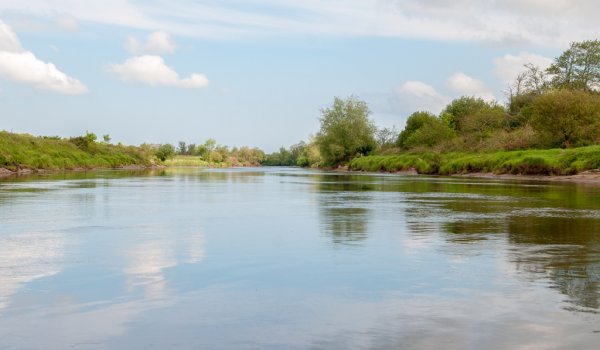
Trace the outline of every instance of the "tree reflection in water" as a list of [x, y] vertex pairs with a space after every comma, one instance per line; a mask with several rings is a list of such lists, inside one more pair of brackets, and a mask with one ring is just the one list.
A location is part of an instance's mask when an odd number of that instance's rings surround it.
[[367, 183], [363, 179], [356, 176], [330, 174], [321, 176], [316, 182], [319, 195], [319, 216], [321, 220], [321, 231], [328, 235], [330, 235], [334, 244], [357, 244], [368, 237], [368, 224], [371, 211], [368, 206], [372, 199], [367, 192], [375, 190], [375, 185]]

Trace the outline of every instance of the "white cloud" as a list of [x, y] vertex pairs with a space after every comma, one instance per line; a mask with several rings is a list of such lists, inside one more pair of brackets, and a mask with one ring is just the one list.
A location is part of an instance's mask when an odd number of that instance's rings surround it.
[[207, 37], [273, 36], [295, 34], [344, 36], [372, 36], [421, 38], [515, 44], [523, 43], [564, 48], [570, 42], [597, 37], [597, 15], [600, 11], [600, 3], [596, 0], [555, 0], [551, 1], [537, 0], [459, 0], [450, 2], [437, 0], [381, 0], [375, 1], [353, 0], [233, 0], [225, 2], [192, 2], [181, 0], [142, 2], [132, 2], [125, 0], [82, 1], [64, 0], [3, 0], [0, 4], [0, 13], [21, 13], [39, 17], [47, 17], [57, 13], [66, 13], [79, 20], [149, 30], [165, 30], [173, 34]]
[[451, 100], [451, 98], [440, 93], [436, 89], [429, 85], [419, 81], [407, 81], [402, 85], [394, 89], [394, 97], [392, 100], [392, 106], [395, 110], [407, 113], [411, 113], [415, 111], [427, 111], [438, 114]]
[[530, 63], [531, 63], [543, 69], [547, 68], [553, 61], [551, 58], [546, 57], [536, 54], [526, 52], [522, 52], [516, 55], [507, 54], [502, 57], [494, 59], [494, 72], [505, 84], [510, 84], [514, 81], [518, 74], [525, 70], [524, 65]]
[[135, 54], [158, 54], [173, 53], [177, 47], [177, 46], [168, 33], [161, 31], [157, 31], [149, 34], [144, 44], [140, 44], [138, 40], [133, 37], [129, 37], [126, 42], [125, 47], [130, 53]]
[[5, 52], [20, 52], [23, 50], [20, 44], [16, 35], [9, 26], [0, 21], [0, 51]]
[[130, 58], [121, 64], [112, 64], [109, 69], [122, 80], [126, 82], [138, 82], [153, 86], [170, 86], [184, 88], [197, 88], [206, 87], [209, 82], [205, 75], [196, 73], [192, 74], [187, 78], [180, 78], [177, 72], [172, 68], [167, 65], [162, 57], [153, 55], [144, 55]]
[[5, 77], [12, 81], [28, 85], [38, 89], [52, 91], [65, 94], [82, 94], [88, 91], [85, 85], [73, 78], [58, 70], [54, 64], [44, 62], [38, 59], [32, 52], [26, 51], [21, 47], [16, 35], [9, 26], [0, 21], [0, 75]]
[[484, 100], [491, 101], [496, 100], [494, 95], [484, 82], [460, 72], [454, 74], [447, 80], [447, 84], [450, 89], [460, 95], [467, 96], [473, 96], [483, 98]]

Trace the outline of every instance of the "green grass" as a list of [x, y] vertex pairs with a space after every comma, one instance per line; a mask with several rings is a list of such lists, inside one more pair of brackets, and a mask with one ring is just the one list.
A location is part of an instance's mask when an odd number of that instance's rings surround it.
[[515, 151], [504, 151], [488, 153], [436, 153], [432, 152], [420, 153], [406, 153], [397, 155], [375, 156], [368, 156], [353, 159], [348, 165], [351, 170], [374, 171], [385, 171], [390, 172], [413, 169], [422, 174], [433, 174], [446, 175], [482, 172], [504, 174], [543, 175], [568, 175], [577, 173], [582, 171], [600, 168], [600, 146], [589, 146], [585, 147], [566, 149], [531, 150]]
[[82, 150], [66, 139], [38, 137], [26, 134], [18, 134], [0, 131], [0, 166], [12, 170], [22, 168], [52, 170], [83, 168], [111, 168], [123, 166], [139, 165], [146, 166], [152, 164], [154, 155], [150, 152], [139, 147], [132, 146], [112, 145], [100, 143], [95, 143], [87, 150]]
[[168, 159], [163, 162], [166, 166], [173, 167], [206, 167], [210, 166], [210, 163], [204, 160], [198, 156], [193, 156], [177, 155], [170, 159]]
[[169, 167], [200, 167], [223, 168], [229, 167], [232, 165], [228, 162], [209, 162], [205, 160], [200, 156], [182, 155], [177, 155], [173, 157], [164, 161], [163, 164]]

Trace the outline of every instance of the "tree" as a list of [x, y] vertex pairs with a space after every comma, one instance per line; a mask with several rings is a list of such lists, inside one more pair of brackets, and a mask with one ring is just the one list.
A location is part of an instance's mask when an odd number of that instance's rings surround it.
[[355, 97], [351, 97], [344, 99], [336, 97], [332, 106], [321, 110], [321, 116], [320, 120], [321, 126], [317, 139], [319, 149], [325, 165], [337, 165], [348, 161], [356, 156], [365, 155], [369, 153], [376, 148], [377, 144], [374, 136], [376, 131], [376, 127], [369, 117], [370, 112], [368, 108], [367, 103]]
[[441, 141], [451, 139], [454, 135], [453, 131], [443, 120], [428, 112], [420, 111], [413, 113], [407, 120], [405, 128], [398, 136], [396, 144], [399, 147], [407, 149], [422, 146], [431, 147], [436, 145]]
[[455, 130], [460, 131], [462, 127], [462, 119], [469, 115], [475, 114], [483, 110], [488, 109], [491, 107], [485, 100], [471, 96], [463, 96], [452, 101], [442, 112], [440, 116], [447, 124], [451, 128]]
[[554, 88], [579, 89], [590, 91], [600, 87], [600, 40], [589, 40], [587, 41], [571, 43], [570, 48], [561, 54], [547, 70], [548, 73], [552, 75], [552, 84]]
[[187, 149], [186, 142], [184, 141], [179, 141], [177, 151], [178, 154], [183, 155], [187, 154]]
[[192, 144], [194, 143], [187, 145], [187, 149], [186, 154], [191, 155], [195, 155], [197, 151], [197, 149], [196, 144]]
[[159, 160], [164, 161], [169, 158], [173, 157], [175, 153], [175, 149], [173, 145], [169, 144], [163, 144], [158, 147], [156, 151], [156, 156]]
[[110, 143], [111, 139], [111, 138], [109, 134], [105, 134], [104, 136], [103, 134], [103, 139], [104, 143], [108, 143], [106, 144]]
[[390, 148], [394, 146], [398, 138], [399, 134], [396, 130], [395, 125], [390, 128], [385, 127], [383, 128], [377, 129], [376, 135], [376, 139], [378, 146], [379, 150], [384, 150]]
[[597, 138], [600, 124], [600, 95], [579, 90], [557, 90], [542, 95], [535, 99], [532, 107], [532, 125], [536, 131], [540, 133], [547, 143], [553, 146], [558, 145], [565, 147], [569, 147], [579, 144], [591, 143]]

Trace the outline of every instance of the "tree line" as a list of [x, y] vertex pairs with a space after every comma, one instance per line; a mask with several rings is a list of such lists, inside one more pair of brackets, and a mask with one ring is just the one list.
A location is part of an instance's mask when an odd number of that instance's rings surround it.
[[437, 115], [427, 111], [416, 111], [409, 116], [403, 130], [398, 133], [395, 129], [378, 128], [370, 117], [371, 113], [366, 102], [352, 96], [345, 99], [335, 98], [331, 107], [321, 110], [320, 130], [306, 142], [301, 142], [286, 149], [282, 147], [279, 151], [266, 156], [263, 165], [333, 166], [348, 163], [351, 159], [365, 155], [431, 151], [444, 152], [483, 152], [524, 149], [569, 148], [600, 143], [600, 40], [573, 42], [546, 70], [528, 63], [507, 90], [507, 100], [504, 105], [472, 96], [463, 96], [452, 101]]

